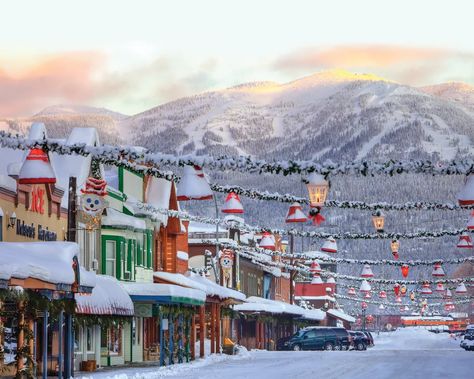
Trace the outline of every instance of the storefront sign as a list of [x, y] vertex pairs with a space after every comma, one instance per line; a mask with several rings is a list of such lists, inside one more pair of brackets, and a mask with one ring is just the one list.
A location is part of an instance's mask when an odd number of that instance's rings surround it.
[[136, 317], [153, 317], [152, 306], [152, 304], [134, 304], [134, 313]]
[[24, 221], [17, 219], [16, 224], [16, 234], [33, 239], [37, 238], [42, 241], [57, 241], [57, 232], [49, 231], [48, 227], [44, 228], [39, 224], [36, 228], [34, 223], [29, 224], [25, 224]]
[[34, 187], [31, 194], [31, 200], [30, 211], [42, 214], [44, 214], [44, 210], [45, 200], [44, 202], [45, 189], [38, 187]]

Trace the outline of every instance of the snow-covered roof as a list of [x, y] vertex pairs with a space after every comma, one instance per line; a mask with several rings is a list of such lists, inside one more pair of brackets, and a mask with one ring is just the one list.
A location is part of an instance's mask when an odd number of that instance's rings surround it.
[[[79, 257], [79, 248], [78, 244], [71, 242], [53, 242], [28, 242], [24, 243], [14, 242], [0, 242], [0, 279], [8, 280], [12, 278], [23, 279], [32, 278], [55, 284], [73, 284], [75, 280], [75, 274], [72, 265], [74, 257]], [[84, 285], [91, 284], [91, 278], [86, 276]]]
[[247, 298], [245, 303], [234, 306], [234, 310], [244, 312], [260, 312], [276, 314], [289, 314], [301, 316], [305, 314], [306, 310], [301, 307], [283, 302], [259, 297], [252, 296]]
[[325, 295], [323, 296], [296, 296], [295, 299], [298, 300], [321, 300], [333, 302], [337, 301], [335, 299], [335, 298]]
[[108, 207], [106, 210], [107, 215], [102, 216], [102, 226], [109, 226], [123, 228], [139, 229], [142, 230], [146, 229], [146, 222], [142, 219], [124, 214], [112, 208]]
[[[208, 224], [196, 222], [194, 221], [190, 221], [189, 224], [188, 229], [188, 233], [215, 233], [216, 231], [216, 227], [217, 226]], [[218, 232], [227, 232], [227, 229], [219, 225], [218, 228]]]
[[195, 273], [189, 272], [187, 274], [190, 280], [204, 286], [207, 296], [216, 296], [222, 299], [233, 299], [243, 301], [246, 299], [246, 295], [240, 292], [220, 285], [210, 280]]
[[177, 273], [173, 273], [158, 271], [153, 274], [155, 278], [174, 284], [185, 287], [197, 289], [202, 291], [206, 291], [206, 286], [200, 284], [195, 281], [190, 279], [182, 274]]
[[122, 285], [127, 292], [133, 299], [154, 302], [192, 303], [199, 304], [204, 304], [206, 297], [206, 292], [197, 289], [189, 288], [171, 284], [143, 283], [129, 283], [121, 282], [120, 285]]
[[75, 295], [76, 305], [76, 312], [80, 314], [113, 315], [132, 316], [134, 313], [134, 308], [133, 303], [129, 295], [114, 277], [103, 275], [96, 275], [96, 285], [91, 294], [86, 295], [78, 294]]
[[177, 257], [178, 259], [188, 261], [189, 259], [189, 254], [187, 252], [181, 251], [177, 251]]
[[310, 310], [305, 310], [304, 314], [303, 314], [302, 318], [308, 320], [315, 320], [320, 321], [325, 319], [326, 318], [326, 314], [324, 311], [317, 309], [312, 309]]
[[329, 309], [326, 313], [345, 321], [350, 322], [348, 323], [353, 323], [355, 322], [355, 318], [347, 314], [340, 310], [333, 309]]

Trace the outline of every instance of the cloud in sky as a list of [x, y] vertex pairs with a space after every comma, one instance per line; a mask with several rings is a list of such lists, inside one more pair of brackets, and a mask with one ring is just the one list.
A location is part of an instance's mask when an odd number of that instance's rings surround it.
[[277, 70], [298, 75], [304, 72], [308, 72], [334, 68], [342, 68], [354, 71], [366, 71], [384, 76], [388, 79], [394, 80], [404, 84], [413, 85], [433, 84], [447, 80], [454, 80], [474, 82], [472, 70], [460, 70], [460, 66], [473, 67], [474, 63], [474, 54], [461, 53], [447, 49], [423, 48], [400, 46], [369, 45], [365, 46], [340, 46], [328, 48], [320, 48], [316, 47], [301, 49], [281, 56], [275, 60], [273, 67]]
[[394, 46], [373, 45], [369, 46], [343, 46], [327, 48], [306, 48], [274, 57], [269, 57], [265, 62], [248, 60], [244, 63], [224, 57], [203, 56], [196, 60], [182, 54], [168, 54], [146, 53], [131, 65], [115, 65], [122, 62], [119, 57], [97, 51], [67, 52], [24, 58], [17, 64], [0, 59], [0, 117], [29, 116], [50, 105], [63, 104], [77, 104], [104, 107], [127, 114], [134, 114], [171, 100], [181, 97], [254, 80], [290, 81], [309, 74], [326, 69], [341, 68], [351, 71], [373, 73], [404, 84], [415, 85], [433, 84], [451, 80], [474, 84], [474, 54], [457, 52], [445, 49], [435, 49]]

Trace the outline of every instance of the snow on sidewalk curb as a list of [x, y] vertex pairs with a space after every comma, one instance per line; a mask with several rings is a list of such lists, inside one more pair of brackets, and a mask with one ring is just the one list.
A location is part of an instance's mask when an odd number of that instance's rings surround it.
[[244, 348], [239, 351], [237, 355], [214, 354], [210, 355], [203, 359], [198, 359], [190, 363], [176, 364], [171, 366], [157, 367], [125, 368], [99, 373], [95, 373], [90, 376], [83, 376], [79, 379], [151, 379], [175, 376], [213, 364], [233, 360], [237, 360], [250, 359], [250, 353]]

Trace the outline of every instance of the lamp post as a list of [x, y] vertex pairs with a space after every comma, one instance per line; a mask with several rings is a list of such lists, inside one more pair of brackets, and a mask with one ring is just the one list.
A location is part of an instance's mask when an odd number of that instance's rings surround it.
[[364, 331], [365, 333], [366, 327], [366, 315], [367, 303], [363, 302], [362, 303], [361, 305], [362, 309], [362, 331]]
[[378, 210], [372, 214], [372, 218], [373, 224], [377, 232], [382, 233], [384, 230], [385, 215], [379, 210]]
[[[295, 202], [296, 203], [292, 203], [288, 211], [285, 221], [287, 223], [303, 223], [307, 221], [307, 218], [303, 212], [302, 207], [299, 203]], [[294, 288], [293, 283], [297, 272], [292, 268], [290, 271], [290, 304], [294, 304]], [[290, 233], [289, 235], [290, 241], [289, 240], [290, 248], [290, 256], [291, 254], [290, 263], [291, 267], [295, 266], [294, 265], [294, 235]]]

